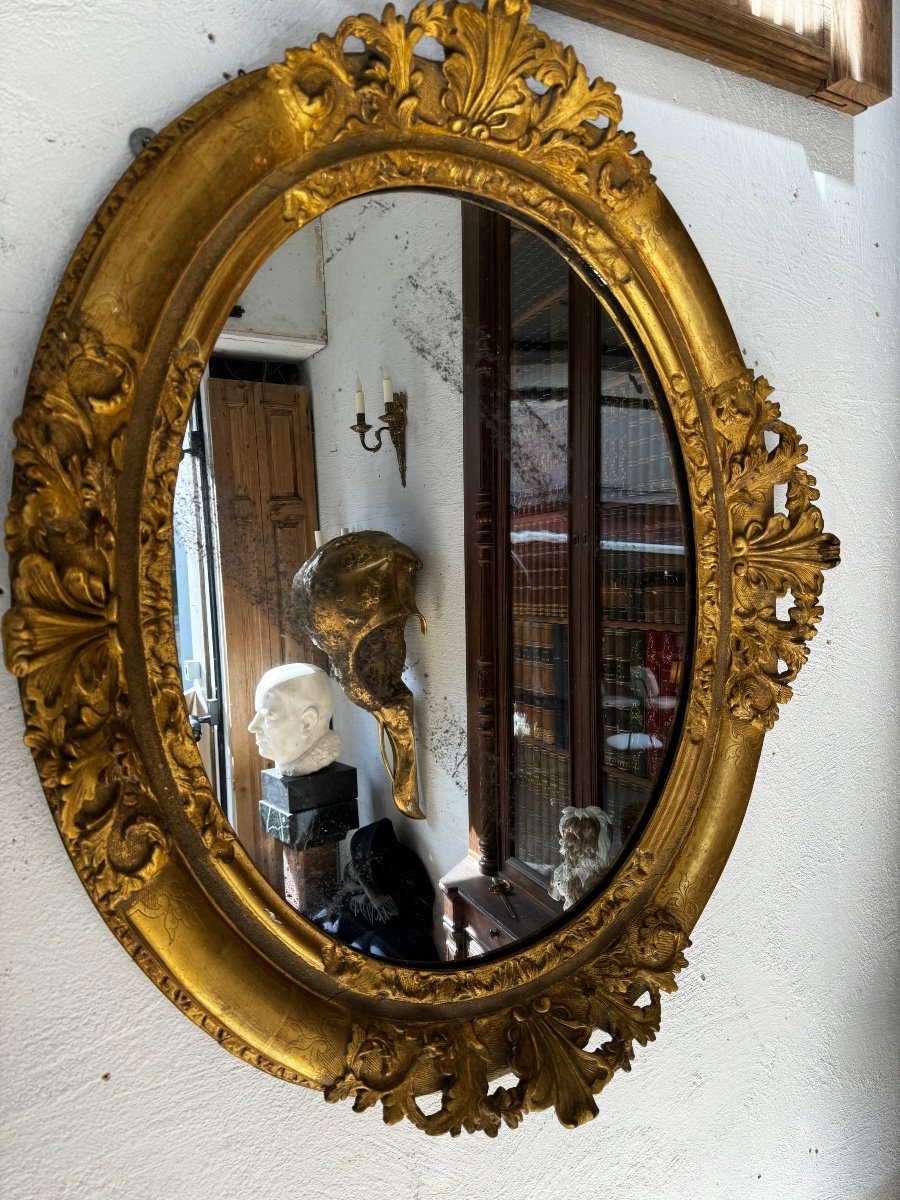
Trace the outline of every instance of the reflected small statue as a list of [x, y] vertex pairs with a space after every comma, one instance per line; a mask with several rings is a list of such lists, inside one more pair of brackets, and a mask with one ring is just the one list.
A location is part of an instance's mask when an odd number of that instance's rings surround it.
[[301, 663], [291, 663], [272, 668], [263, 675], [257, 686], [255, 696], [255, 714], [247, 730], [255, 735], [260, 756], [274, 762], [275, 769], [281, 776], [299, 776], [311, 774], [329, 765], [336, 760], [341, 750], [341, 738], [329, 728], [334, 706], [332, 684], [327, 674], [317, 666]]
[[580, 808], [566, 806], [562, 811], [559, 827], [560, 845], [564, 860], [554, 871], [549, 893], [552, 898], [564, 900], [563, 909], [568, 909], [585, 895], [600, 879], [608, 867], [611, 859], [611, 820], [603, 810], [595, 806]]
[[[413, 720], [413, 696], [402, 679], [406, 655], [404, 628], [409, 617], [418, 615], [423, 634], [427, 627], [415, 600], [415, 580], [422, 563], [412, 550], [388, 534], [378, 531], [363, 531], [335, 537], [316, 550], [295, 575], [292, 592], [297, 618], [312, 640], [330, 658], [336, 679], [351, 702], [374, 714], [379, 724], [381, 757], [392, 784], [392, 794], [397, 807], [409, 817], [424, 818], [419, 802]], [[385, 737], [391, 745], [393, 764], [387, 758]]]

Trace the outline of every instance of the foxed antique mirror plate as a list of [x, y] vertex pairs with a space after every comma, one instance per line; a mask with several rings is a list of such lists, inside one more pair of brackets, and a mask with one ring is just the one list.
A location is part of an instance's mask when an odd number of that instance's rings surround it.
[[[750, 792], [761, 745], [802, 664], [821, 613], [822, 570], [837, 561], [837, 543], [823, 528], [799, 438], [746, 366], [705, 268], [620, 121], [619, 98], [603, 80], [590, 83], [574, 55], [529, 24], [527, 4], [498, 0], [485, 6], [420, 4], [409, 17], [351, 17], [336, 34], [211, 93], [155, 138], [115, 188], [80, 242], [48, 317], [17, 431], [16, 476], [8, 533], [16, 600], [4, 624], [7, 662], [21, 678], [28, 740], [67, 850], [105, 920], [148, 975], [192, 1018], [229, 1049], [261, 1068], [363, 1107], [382, 1101], [386, 1121], [407, 1117], [427, 1132], [496, 1131], [533, 1109], [555, 1107], [561, 1122], [576, 1125], [597, 1112], [593, 1096], [659, 1027], [661, 992], [673, 990], [690, 933], [732, 848]], [[379, 961], [331, 937], [280, 899], [251, 862], [215, 800], [191, 729], [174, 635], [172, 583], [173, 499], [184, 434], [198, 382], [226, 317], [256, 270], [290, 234], [347, 199], [400, 188], [452, 193], [510, 215], [551, 240], [597, 297], [604, 291], [644, 354], [670, 419], [690, 509], [695, 611], [683, 713], [660, 799], [602, 886], [559, 922], [511, 951], [426, 968]], [[489, 733], [496, 720], [489, 664], [476, 664], [477, 729]], [[509, 1072], [518, 1082], [491, 1089], [491, 1081]], [[772, 507], [780, 487], [787, 487], [784, 510]], [[439, 1090], [440, 1108], [416, 1101]]]
[[[186, 434], [174, 505], [176, 637], [192, 724], [213, 792], [249, 855], [276, 892], [326, 931], [352, 946], [402, 963], [472, 960], [533, 937], [604, 885], [654, 810], [683, 716], [692, 601], [689, 508], [673, 431], [645, 354], [629, 346], [606, 288], [594, 293], [548, 239], [493, 210], [433, 192], [394, 192], [344, 201], [292, 236], [278, 252], [279, 262], [308, 258], [305, 242], [318, 246], [322, 269], [307, 276], [328, 317], [322, 346], [292, 366], [214, 355]], [[336, 684], [314, 710], [317, 730], [333, 715], [333, 734], [309, 744], [335, 748], [316, 769], [270, 766], [281, 742], [289, 759], [300, 749], [303, 704], [317, 705], [315, 673], [282, 664], [327, 661], [296, 614], [291, 580], [302, 563], [322, 560], [379, 529], [408, 546], [419, 562], [405, 633], [406, 682], [412, 694], [418, 779], [410, 800], [426, 819], [410, 821], [393, 800], [374, 720], [336, 685], [341, 651], [330, 661]], [[381, 408], [382, 360], [407, 398], [405, 482], [391, 452], [373, 457], [354, 438], [356, 370]], [[490, 740], [479, 723], [478, 660], [494, 663], [496, 727]], [[250, 320], [279, 293], [264, 269], [241, 304]], [[271, 715], [252, 716], [255, 681], [274, 668]], [[336, 603], [337, 637], [345, 639], [350, 593]], [[493, 539], [489, 572], [479, 564], [489, 531]], [[474, 521], [492, 495], [490, 521]], [[491, 470], [479, 481], [477, 466], [486, 456]], [[421, 631], [411, 605], [428, 618]]]

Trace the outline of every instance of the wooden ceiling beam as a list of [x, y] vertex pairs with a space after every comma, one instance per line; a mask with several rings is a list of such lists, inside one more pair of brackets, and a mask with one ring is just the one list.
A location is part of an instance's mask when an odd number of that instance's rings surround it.
[[540, 0], [543, 7], [641, 39], [735, 71], [854, 115], [891, 95], [891, 0], [826, 0], [824, 27], [807, 37], [718, 0]]

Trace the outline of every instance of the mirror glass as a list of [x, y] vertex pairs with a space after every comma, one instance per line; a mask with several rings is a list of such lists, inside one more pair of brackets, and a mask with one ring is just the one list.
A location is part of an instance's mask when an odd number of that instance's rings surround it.
[[364, 953], [426, 964], [476, 958], [535, 936], [598, 893], [652, 814], [677, 740], [689, 663], [693, 594], [688, 505], [664, 405], [643, 351], [598, 280], [590, 287], [545, 237], [492, 211], [442, 195], [390, 192], [342, 204], [296, 234], [263, 266], [230, 317], [192, 411], [174, 499], [176, 634], [191, 725], [215, 793], [249, 854], [275, 890], [304, 915]]

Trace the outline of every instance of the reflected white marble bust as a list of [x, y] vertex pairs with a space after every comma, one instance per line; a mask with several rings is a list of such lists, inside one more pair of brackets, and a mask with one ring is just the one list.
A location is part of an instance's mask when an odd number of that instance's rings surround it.
[[257, 686], [255, 696], [255, 715], [247, 730], [255, 734], [260, 756], [273, 761], [278, 774], [285, 776], [308, 775], [325, 767], [337, 758], [341, 749], [341, 738], [329, 728], [334, 706], [332, 682], [321, 668], [310, 664], [292, 663], [272, 668], [263, 675]]
[[598, 807], [590, 806], [583, 809], [568, 806], [562, 809], [559, 830], [563, 862], [555, 869], [549, 891], [552, 898], [564, 900], [564, 910], [568, 909], [585, 895], [599, 880], [609, 865], [611, 858], [610, 817]]

